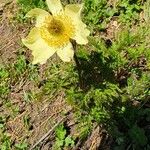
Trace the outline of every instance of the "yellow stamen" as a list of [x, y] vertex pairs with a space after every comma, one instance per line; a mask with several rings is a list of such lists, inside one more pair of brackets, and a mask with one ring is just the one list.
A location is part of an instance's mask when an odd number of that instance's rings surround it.
[[64, 45], [68, 43], [70, 39], [75, 33], [75, 28], [73, 24], [72, 25], [72, 21], [71, 18], [63, 14], [58, 14], [60, 15], [48, 17], [46, 18], [43, 26], [41, 27], [40, 28], [41, 37], [47, 42], [49, 46], [55, 47], [59, 47]]

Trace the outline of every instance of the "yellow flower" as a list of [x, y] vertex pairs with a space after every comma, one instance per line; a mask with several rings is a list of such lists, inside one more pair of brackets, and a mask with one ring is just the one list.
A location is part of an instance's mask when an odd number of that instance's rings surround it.
[[23, 44], [27, 47], [32, 50], [32, 55], [34, 56], [33, 63], [34, 64], [40, 63], [41, 64], [45, 63], [47, 59], [53, 55], [56, 52], [58, 56], [63, 60], [61, 61], [67, 62], [71, 61], [73, 58], [74, 52], [70, 39], [74, 39], [79, 44], [87, 44], [88, 40], [87, 41], [87, 37], [90, 33], [85, 24], [82, 22], [81, 17], [82, 4], [70, 4], [63, 8], [61, 3], [60, 0], [46, 0], [49, 9], [51, 13], [51, 14], [44, 10], [37, 8], [31, 10], [27, 13], [26, 17], [36, 17], [36, 22], [35, 26], [30, 32], [28, 36], [24, 39], [22, 39]]

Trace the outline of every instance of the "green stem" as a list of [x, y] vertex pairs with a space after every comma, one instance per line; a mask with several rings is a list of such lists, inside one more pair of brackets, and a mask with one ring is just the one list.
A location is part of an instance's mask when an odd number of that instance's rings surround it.
[[82, 90], [83, 88], [83, 83], [82, 76], [81, 65], [76, 54], [77, 46], [76, 42], [74, 41], [72, 41], [72, 43], [74, 51], [74, 61], [75, 61], [78, 72], [79, 78], [79, 85]]

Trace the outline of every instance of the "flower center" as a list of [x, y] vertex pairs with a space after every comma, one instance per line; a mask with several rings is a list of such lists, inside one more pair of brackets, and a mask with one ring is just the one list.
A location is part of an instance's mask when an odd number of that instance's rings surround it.
[[47, 42], [49, 46], [57, 48], [58, 47], [59, 47], [63, 46], [69, 42], [70, 38], [72, 38], [74, 36], [75, 32], [75, 28], [72, 22], [72, 19], [70, 17], [63, 14], [59, 14], [55, 16], [50, 16], [46, 18], [45, 19], [44, 25], [41, 27], [40, 28], [41, 37]]
[[53, 18], [49, 25], [48, 24], [48, 29], [49, 33], [50, 33], [55, 36], [56, 35], [62, 34], [64, 30], [64, 26], [62, 22], [59, 20], [57, 20]]

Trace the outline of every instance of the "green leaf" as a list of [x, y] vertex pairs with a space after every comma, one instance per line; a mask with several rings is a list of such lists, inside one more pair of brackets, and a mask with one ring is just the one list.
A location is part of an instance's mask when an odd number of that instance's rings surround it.
[[136, 125], [135, 125], [128, 131], [130, 132], [128, 132], [130, 137], [133, 141], [133, 143], [134, 141], [136, 145], [138, 145], [143, 146], [147, 144], [148, 140], [146, 136], [145, 135], [145, 131], [141, 128]]
[[75, 143], [71, 137], [69, 136], [68, 135], [65, 139], [65, 145], [66, 147], [70, 146], [73, 147]]
[[28, 144], [26, 143], [18, 143], [20, 144], [15, 144], [16, 149], [19, 150], [26, 150], [28, 146]]
[[65, 130], [63, 125], [60, 125], [56, 130], [56, 137], [59, 137], [57, 138], [61, 140], [65, 139], [66, 131], [67, 130]]

